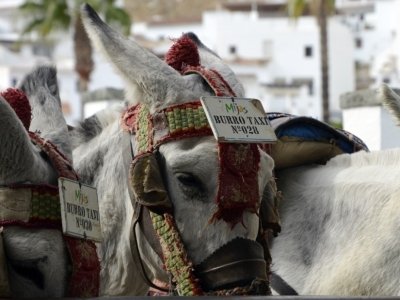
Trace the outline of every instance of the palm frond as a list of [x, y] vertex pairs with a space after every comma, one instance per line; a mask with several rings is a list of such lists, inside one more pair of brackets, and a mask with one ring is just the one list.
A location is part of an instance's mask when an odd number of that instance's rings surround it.
[[105, 13], [105, 16], [106, 22], [109, 22], [120, 25], [125, 35], [129, 35], [130, 31], [131, 24], [131, 20], [130, 17], [126, 11], [122, 9], [117, 7], [113, 7], [112, 9], [108, 9]]
[[287, 5], [287, 10], [289, 17], [296, 19], [301, 16], [304, 11], [308, 1], [306, 0], [288, 0]]
[[34, 19], [32, 20], [26, 24], [22, 30], [22, 31], [21, 35], [25, 35], [32, 32], [37, 31], [38, 33], [40, 25], [41, 24], [43, 23], [43, 19]]
[[25, 13], [31, 13], [39, 11], [43, 11], [44, 7], [43, 8], [43, 4], [35, 2], [36, 1], [26, 1], [18, 7], [19, 10]]

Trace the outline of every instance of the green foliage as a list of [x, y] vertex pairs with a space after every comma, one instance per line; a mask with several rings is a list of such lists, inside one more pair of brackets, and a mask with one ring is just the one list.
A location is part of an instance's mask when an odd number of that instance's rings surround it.
[[68, 30], [76, 17], [79, 17], [79, 9], [82, 4], [86, 2], [93, 6], [98, 12], [104, 16], [106, 22], [120, 26], [125, 34], [128, 35], [130, 31], [131, 20], [128, 13], [123, 9], [115, 6], [115, 0], [71, 0], [26, 0], [19, 8], [21, 12], [27, 19], [27, 23], [23, 30], [22, 34], [33, 32], [37, 32], [40, 36], [45, 37], [55, 30]]
[[304, 0], [288, 0], [287, 4], [287, 8], [288, 14], [290, 17], [297, 18], [301, 16], [305, 9], [306, 3], [308, 1]]
[[317, 15], [318, 8], [321, 1], [326, 1], [327, 5], [327, 10], [328, 14], [333, 14], [335, 10], [335, 0], [288, 0], [287, 5], [287, 10], [289, 17], [296, 19], [302, 15], [308, 8], [313, 15]]
[[330, 125], [335, 128], [339, 129], [343, 129], [343, 125], [342, 122], [333, 120], [331, 120], [327, 123]]
[[69, 13], [67, 4], [65, 0], [43, 0], [39, 1], [35, 0], [28, 0], [20, 6], [21, 12], [28, 16], [28, 23], [24, 28], [22, 33], [25, 34], [31, 32], [37, 32], [40, 36], [45, 37], [52, 31], [60, 29], [65, 31], [69, 26], [71, 21], [71, 17]]

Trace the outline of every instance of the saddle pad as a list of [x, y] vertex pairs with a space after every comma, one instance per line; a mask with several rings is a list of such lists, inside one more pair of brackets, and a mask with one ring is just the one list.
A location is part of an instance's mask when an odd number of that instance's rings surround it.
[[353, 153], [362, 150], [368, 151], [368, 148], [363, 141], [354, 135], [344, 130], [334, 128], [327, 124], [310, 117], [301, 117], [283, 113], [266, 113], [276, 133], [278, 140], [271, 148], [271, 155], [275, 162], [275, 167], [277, 170], [289, 167], [293, 167], [313, 163], [324, 164], [333, 157], [339, 154], [348, 153]]

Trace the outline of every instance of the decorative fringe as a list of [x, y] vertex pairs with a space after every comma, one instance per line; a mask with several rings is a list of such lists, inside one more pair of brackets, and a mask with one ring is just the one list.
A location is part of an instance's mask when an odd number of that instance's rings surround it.
[[28, 99], [24, 92], [18, 89], [14, 88], [10, 88], [0, 93], [0, 94], [9, 104], [13, 109], [21, 121], [26, 130], [29, 130], [30, 125], [32, 117], [32, 112], [30, 104]]

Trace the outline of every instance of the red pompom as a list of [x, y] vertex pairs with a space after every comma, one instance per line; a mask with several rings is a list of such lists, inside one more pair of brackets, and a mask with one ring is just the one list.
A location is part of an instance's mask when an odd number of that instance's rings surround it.
[[22, 122], [24, 127], [29, 130], [30, 125], [32, 117], [31, 107], [28, 99], [24, 92], [18, 89], [14, 88], [10, 88], [0, 93], [0, 94], [9, 104], [13, 108], [15, 112]]
[[200, 66], [200, 59], [197, 46], [188, 36], [184, 35], [181, 38], [177, 39], [168, 51], [165, 56], [165, 61], [172, 67], [178, 71], [181, 72], [183, 68], [188, 65], [193, 66]]

